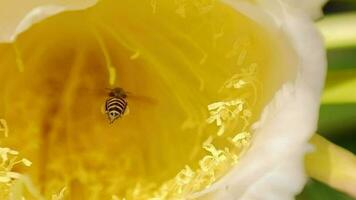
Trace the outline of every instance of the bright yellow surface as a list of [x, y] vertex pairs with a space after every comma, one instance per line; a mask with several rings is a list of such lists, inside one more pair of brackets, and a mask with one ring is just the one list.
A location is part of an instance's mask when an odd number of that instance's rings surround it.
[[[251, 135], [249, 127], [257, 119], [264, 104], [271, 99], [273, 93], [288, 76], [281, 69], [287, 70], [287, 62], [277, 42], [257, 24], [231, 9], [214, 1], [151, 1], [132, 0], [128, 1], [102, 1], [96, 6], [86, 11], [64, 13], [41, 22], [20, 36], [14, 45], [0, 45], [0, 117], [5, 119], [9, 128], [9, 137], [4, 140], [3, 144], [17, 150], [34, 164], [30, 167], [17, 166], [14, 170], [29, 175], [34, 187], [47, 198], [66, 187], [65, 194], [73, 199], [110, 199], [112, 195], [129, 199], [146, 199], [150, 197], [171, 198], [183, 197], [208, 186], [217, 179], [238, 160], [239, 155], [249, 147]], [[105, 88], [119, 86], [130, 92], [132, 97], [128, 99], [130, 114], [110, 125], [101, 110], [106, 97]], [[37, 192], [23, 192], [30, 199]]]

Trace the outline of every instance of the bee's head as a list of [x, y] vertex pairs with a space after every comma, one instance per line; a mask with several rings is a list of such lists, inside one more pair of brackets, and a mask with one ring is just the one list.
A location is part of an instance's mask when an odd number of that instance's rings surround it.
[[127, 97], [127, 95], [125, 91], [124, 90], [124, 89], [118, 87], [114, 87], [116, 88], [108, 89], [109, 91], [108, 95], [111, 97], [116, 97], [120, 98], [121, 97], [125, 97], [123, 98]]

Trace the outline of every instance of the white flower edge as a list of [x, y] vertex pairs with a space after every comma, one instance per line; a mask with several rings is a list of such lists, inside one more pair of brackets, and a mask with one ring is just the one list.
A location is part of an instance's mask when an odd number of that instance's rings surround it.
[[[2, 13], [2, 16], [11, 16], [10, 19], [3, 19], [0, 23], [1, 28], [0, 31], [0, 43], [10, 43], [16, 40], [17, 36], [28, 29], [34, 24], [39, 22], [49, 17], [65, 11], [82, 10], [92, 6], [96, 4], [98, 0], [83, 0], [59, 1], [53, 1], [45, 0], [40, 3], [40, 5], [38, 1], [28, 1], [24, 2], [10, 1], [6, 1], [0, 2], [0, 5], [5, 13]], [[20, 5], [16, 5], [20, 9], [6, 9], [7, 5], [8, 4], [13, 6], [16, 2]]]
[[295, 8], [297, 8], [301, 10], [305, 13], [307, 14], [314, 19], [316, 19], [323, 15], [322, 10], [323, 5], [325, 5], [327, 1], [328, 0], [282, 0], [284, 1], [291, 6]]
[[295, 8], [285, 2], [277, 0], [267, 0], [260, 4], [251, 4], [233, 0], [224, 0], [224, 2], [253, 19], [268, 29], [274, 28], [284, 33], [290, 41], [298, 58], [296, 79], [284, 84], [263, 112], [260, 121], [256, 123], [251, 148], [241, 159], [239, 163], [220, 180], [204, 191], [195, 195], [194, 198], [201, 197], [210, 199], [239, 200], [292, 200], [303, 188], [307, 179], [304, 169], [304, 156], [309, 147], [308, 141], [315, 132], [318, 118], [320, 97], [325, 77], [326, 57], [323, 42], [320, 35], [309, 16], [299, 8]]
[[[24, 9], [19, 9], [15, 10], [11, 9], [6, 9], [7, 5], [5, 4], [16, 4], [17, 1], [6, 1], [0, 2], [0, 6], [2, 7], [2, 11], [6, 12], [1, 16], [10, 16], [16, 20], [12, 21], [9, 19], [4, 19], [4, 21], [0, 21], [0, 26], [2, 27], [0, 30], [0, 43], [6, 43], [15, 41], [17, 36], [21, 33], [26, 30], [34, 24], [42, 20], [54, 15], [65, 11], [76, 10], [80, 10], [85, 9], [94, 5], [97, 3], [97, 0], [73, 0], [64, 2], [62, 1], [53, 1], [45, 0], [40, 3], [36, 1], [26, 1], [26, 5]], [[328, 0], [280, 0], [293, 7], [305, 11], [303, 12], [314, 18], [320, 17], [322, 15], [321, 8], [326, 2]], [[257, 3], [265, 3], [271, 5], [274, 0], [258, 0]], [[18, 6], [24, 7], [24, 2], [21, 2]]]

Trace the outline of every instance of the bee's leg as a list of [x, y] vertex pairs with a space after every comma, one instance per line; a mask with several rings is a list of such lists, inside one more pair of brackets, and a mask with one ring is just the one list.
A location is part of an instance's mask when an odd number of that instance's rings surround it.
[[116, 120], [114, 119], [113, 119], [109, 117], [108, 116], [109, 124], [111, 124]]
[[129, 107], [127, 106], [125, 111], [123, 115], [124, 116], [128, 115], [130, 112]]

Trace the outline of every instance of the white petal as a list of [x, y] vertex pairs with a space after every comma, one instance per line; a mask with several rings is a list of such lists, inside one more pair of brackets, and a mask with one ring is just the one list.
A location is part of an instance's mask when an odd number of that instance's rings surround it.
[[2, 0], [0, 3], [0, 42], [10, 42], [14, 41], [19, 34], [27, 29], [32, 25], [48, 17], [59, 13], [64, 11], [75, 10], [79, 10], [87, 8], [95, 4], [98, 0], [73, 0], [69, 1], [57, 0], [16, 0]]
[[306, 13], [310, 16], [315, 19], [321, 16], [322, 16], [322, 9], [323, 5], [329, 0], [282, 0], [284, 1], [289, 4], [289, 5], [299, 9]]
[[[255, 126], [255, 130], [251, 148], [241, 159], [237, 166], [208, 190], [203, 192], [204, 196], [208, 196], [212, 199], [238, 200], [285, 200], [294, 199], [295, 195], [301, 191], [306, 181], [303, 162], [304, 154], [308, 146], [308, 141], [316, 129], [318, 115], [320, 96], [325, 76], [326, 59], [324, 47], [321, 38], [309, 16], [302, 14], [299, 9], [294, 9], [277, 0], [271, 5], [266, 4], [259, 8], [255, 8], [251, 5], [233, 0], [223, 1], [270, 29], [282, 33], [288, 37], [298, 57], [296, 79], [284, 84], [272, 101], [265, 109], [260, 120]], [[263, 15], [263, 8], [266, 12]]]

